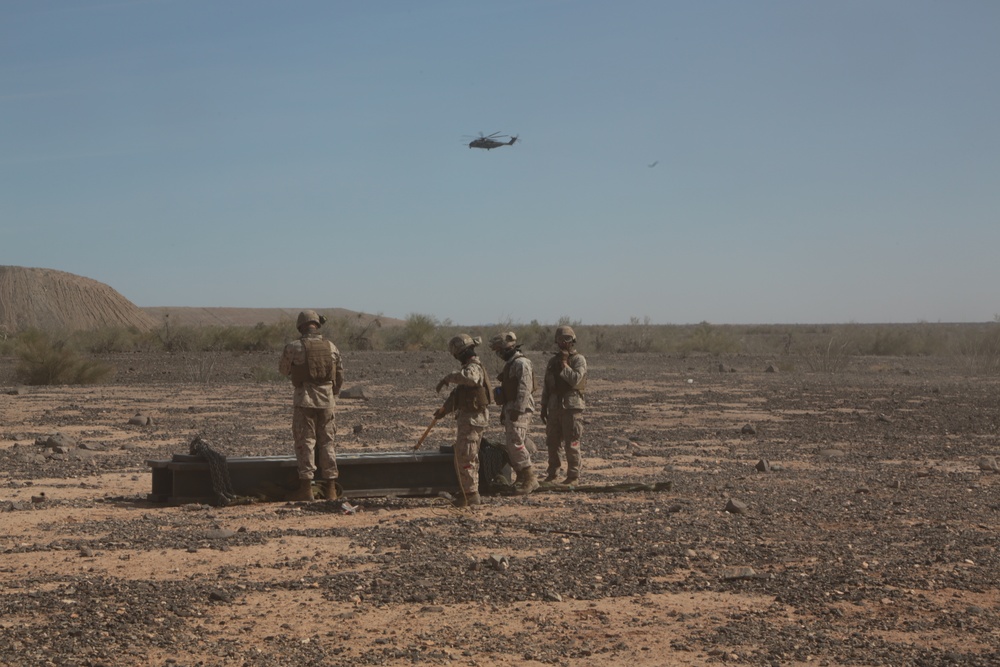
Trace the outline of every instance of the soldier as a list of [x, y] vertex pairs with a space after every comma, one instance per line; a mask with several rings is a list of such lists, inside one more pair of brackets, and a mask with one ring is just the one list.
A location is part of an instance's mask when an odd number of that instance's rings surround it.
[[567, 471], [563, 484], [574, 484], [579, 480], [581, 463], [580, 441], [583, 432], [582, 413], [585, 407], [584, 394], [587, 370], [586, 359], [576, 349], [576, 334], [570, 326], [558, 326], [555, 333], [555, 341], [559, 349], [551, 358], [547, 364], [542, 395], [541, 420], [546, 426], [546, 442], [548, 453], [548, 467], [545, 482], [554, 482], [560, 467], [560, 448], [565, 447]]
[[331, 499], [337, 498], [336, 481], [338, 474], [335, 454], [334, 437], [336, 431], [334, 416], [335, 399], [343, 384], [344, 374], [340, 352], [336, 346], [321, 335], [318, 328], [327, 320], [310, 309], [299, 313], [296, 324], [301, 337], [285, 346], [278, 368], [282, 374], [290, 377], [294, 387], [293, 414], [292, 428], [298, 469], [299, 487], [289, 500], [313, 501], [312, 481], [317, 469], [317, 459], [324, 498]]
[[505, 446], [511, 466], [516, 475], [515, 489], [518, 495], [526, 495], [538, 488], [539, 483], [533, 470], [530, 453], [526, 446], [531, 417], [535, 409], [533, 394], [535, 385], [531, 361], [522, 354], [514, 332], [496, 334], [490, 341], [490, 348], [506, 363], [498, 376], [499, 385], [495, 390], [496, 403], [500, 406], [500, 422], [505, 425]]
[[455, 501], [456, 507], [480, 505], [479, 484], [479, 449], [483, 433], [489, 421], [488, 409], [490, 390], [487, 374], [476, 353], [475, 347], [482, 342], [480, 338], [473, 338], [466, 334], [459, 334], [451, 339], [448, 344], [449, 351], [462, 365], [461, 369], [442, 378], [435, 389], [438, 393], [448, 384], [456, 384], [443, 406], [435, 411], [434, 418], [440, 419], [452, 412], [456, 412], [457, 432], [454, 448], [456, 471], [463, 495]]

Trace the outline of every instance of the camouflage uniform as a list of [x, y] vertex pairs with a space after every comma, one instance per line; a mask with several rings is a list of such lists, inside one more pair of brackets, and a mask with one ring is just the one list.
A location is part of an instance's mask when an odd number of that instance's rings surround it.
[[[338, 478], [334, 440], [336, 431], [334, 415], [335, 399], [343, 385], [344, 373], [340, 352], [332, 342], [324, 339], [318, 331], [313, 330], [302, 335], [300, 339], [289, 343], [284, 349], [279, 366], [281, 374], [292, 377], [294, 386], [293, 415], [292, 427], [299, 479], [310, 480], [314, 478], [318, 464], [320, 479], [331, 480]], [[310, 356], [315, 360], [319, 356], [324, 371], [318, 380], [310, 376]]]
[[567, 476], [563, 483], [573, 483], [579, 479], [581, 466], [580, 440], [583, 434], [582, 413], [585, 408], [584, 393], [586, 385], [587, 365], [585, 357], [575, 350], [575, 336], [569, 327], [561, 327], [556, 330], [567, 329], [573, 340], [563, 340], [560, 351], [553, 355], [547, 365], [542, 395], [542, 418], [546, 426], [546, 442], [548, 453], [548, 467], [546, 481], [553, 481], [561, 465], [560, 449], [565, 449]]
[[[453, 351], [453, 356], [461, 357], [462, 365], [460, 370], [446, 375], [438, 384], [438, 391], [448, 384], [456, 385], [443, 406], [435, 412], [435, 418], [441, 418], [455, 411], [457, 433], [454, 448], [456, 473], [466, 499], [478, 503], [479, 469], [479, 448], [484, 431], [489, 421], [489, 411], [481, 397], [489, 393], [489, 384], [485, 370], [470, 344], [463, 350]], [[462, 357], [461, 352], [472, 352]], [[473, 340], [467, 337], [469, 344]], [[448, 346], [453, 347], [454, 340]]]
[[531, 466], [531, 458], [527, 446], [527, 435], [532, 415], [535, 411], [535, 403], [532, 392], [534, 388], [533, 373], [531, 361], [518, 350], [506, 363], [498, 377], [504, 402], [501, 408], [501, 420], [505, 426], [505, 446], [512, 469], [516, 472]]

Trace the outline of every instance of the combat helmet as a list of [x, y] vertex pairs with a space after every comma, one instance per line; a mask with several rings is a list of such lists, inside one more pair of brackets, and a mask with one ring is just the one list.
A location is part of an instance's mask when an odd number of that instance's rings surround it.
[[490, 340], [490, 349], [496, 352], [502, 352], [510, 350], [517, 347], [517, 338], [515, 333], [510, 331], [502, 333], [499, 333], [493, 336]]
[[448, 346], [449, 352], [456, 358], [461, 357], [463, 353], [481, 343], [481, 338], [478, 337], [474, 338], [465, 333], [457, 335], [450, 339]]
[[555, 332], [555, 343], [568, 342], [576, 342], [576, 336], [574, 330], [568, 325], [558, 326]]
[[321, 316], [314, 310], [304, 310], [298, 314], [296, 322], [296, 328], [300, 330], [307, 324], [312, 323], [319, 327], [325, 322], [325, 318]]

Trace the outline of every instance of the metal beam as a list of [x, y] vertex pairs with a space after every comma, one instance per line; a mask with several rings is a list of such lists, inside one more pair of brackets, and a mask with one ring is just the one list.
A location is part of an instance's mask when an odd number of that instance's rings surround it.
[[[338, 453], [339, 482], [345, 498], [389, 496], [434, 496], [444, 492], [457, 493], [459, 489], [451, 447], [441, 447], [439, 451], [378, 452], [364, 453]], [[171, 460], [151, 460], [146, 462], [152, 468], [152, 492], [147, 496], [150, 501], [174, 504], [197, 503], [212, 503], [216, 500], [209, 464], [203, 457], [175, 453]], [[227, 457], [226, 462], [233, 493], [238, 496], [281, 501], [299, 485], [295, 456]], [[502, 450], [485, 441], [480, 450], [480, 492], [487, 492], [492, 481], [499, 474], [509, 481], [511, 472]]]

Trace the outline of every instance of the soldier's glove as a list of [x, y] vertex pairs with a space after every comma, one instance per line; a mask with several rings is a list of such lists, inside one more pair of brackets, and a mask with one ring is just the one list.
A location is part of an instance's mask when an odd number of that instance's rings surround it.
[[563, 367], [568, 367], [569, 352], [565, 350], [561, 350], [559, 354], [560, 356], [560, 361]]
[[546, 407], [543, 407], [540, 412], [540, 418], [542, 423], [545, 424], [547, 423], [547, 418], [548, 412]]
[[439, 420], [446, 416], [447, 413], [445, 412], [443, 406], [442, 408], [438, 408], [433, 414], [434, 418]]
[[447, 380], [443, 379], [436, 385], [436, 393], [440, 393], [443, 388], [448, 384]]

